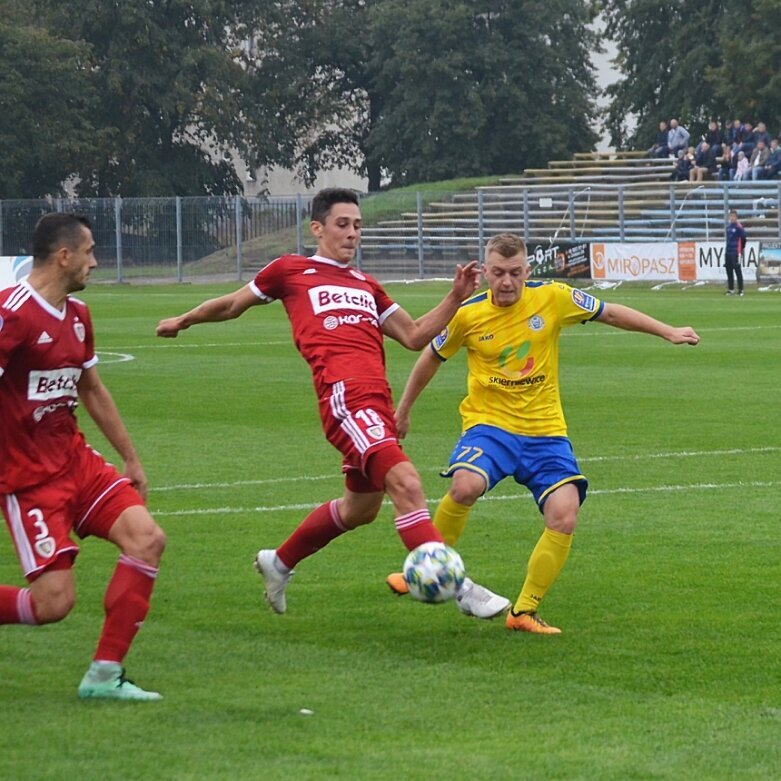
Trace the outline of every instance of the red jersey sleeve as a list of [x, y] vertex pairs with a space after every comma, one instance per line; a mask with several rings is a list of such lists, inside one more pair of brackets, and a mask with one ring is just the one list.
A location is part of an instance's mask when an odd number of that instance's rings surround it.
[[254, 294], [264, 300], [276, 300], [283, 298], [284, 290], [286, 265], [285, 260], [285, 255], [272, 261], [259, 271], [249, 285]]
[[378, 316], [380, 325], [394, 312], [401, 307], [393, 301], [381, 285], [375, 279], [371, 278], [372, 283], [374, 287], [374, 297], [377, 308]]
[[0, 378], [5, 371], [13, 354], [17, 347], [25, 341], [27, 330], [26, 326], [22, 319], [18, 317], [12, 312], [7, 311], [5, 308], [0, 308]]

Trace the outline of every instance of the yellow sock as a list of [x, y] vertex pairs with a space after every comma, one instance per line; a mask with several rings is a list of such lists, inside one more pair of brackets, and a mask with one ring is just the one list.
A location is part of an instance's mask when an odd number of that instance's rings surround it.
[[529, 559], [526, 578], [519, 596], [514, 606], [514, 612], [534, 612], [550, 586], [554, 583], [565, 563], [570, 551], [573, 535], [561, 533], [545, 528]]
[[455, 545], [463, 532], [466, 525], [471, 506], [463, 505], [454, 501], [448, 492], [441, 500], [435, 512], [433, 520], [435, 526], [441, 534], [446, 544], [451, 546]]

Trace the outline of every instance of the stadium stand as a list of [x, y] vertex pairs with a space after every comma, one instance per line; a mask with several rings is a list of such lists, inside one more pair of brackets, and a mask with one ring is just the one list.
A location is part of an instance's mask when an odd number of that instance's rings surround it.
[[455, 192], [426, 203], [423, 213], [408, 212], [364, 229], [362, 241], [364, 252], [378, 253], [392, 261], [418, 257], [450, 259], [473, 255], [488, 235], [507, 230], [522, 234], [529, 242], [559, 240], [610, 241], [721, 240], [729, 209], [735, 208], [752, 239], [778, 239], [781, 180], [749, 182], [720, 182], [715, 180], [696, 183], [670, 181], [673, 160], [646, 158], [644, 152], [593, 153], [576, 153], [571, 160], [552, 160], [545, 169], [528, 169], [520, 176], [503, 178], [498, 185], [480, 187], [467, 192]]

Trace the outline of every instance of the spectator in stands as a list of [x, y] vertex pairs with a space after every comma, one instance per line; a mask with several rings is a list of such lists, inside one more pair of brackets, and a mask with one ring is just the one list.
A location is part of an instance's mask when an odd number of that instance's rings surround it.
[[771, 179], [776, 178], [781, 170], [781, 145], [776, 137], [770, 140], [769, 155], [764, 167], [762, 178], [767, 179]]
[[693, 168], [695, 157], [695, 151], [694, 147], [690, 147], [685, 152], [681, 152], [675, 165], [671, 178], [674, 181], [689, 181], [690, 177], [690, 172]]
[[733, 157], [730, 145], [726, 142], [721, 145], [721, 159], [718, 171], [718, 179], [721, 181], [730, 181], [734, 178], [736, 161], [737, 163], [736, 157]]
[[764, 173], [764, 167], [770, 155], [770, 151], [767, 147], [764, 140], [760, 137], [750, 159], [751, 179], [755, 181], [762, 178]]
[[744, 127], [742, 121], [739, 119], [735, 119], [726, 131], [726, 142], [730, 144], [731, 150], [735, 156], [743, 139], [744, 133]]
[[719, 126], [717, 122], [713, 120], [709, 122], [708, 130], [703, 137], [703, 141], [706, 141], [712, 149], [719, 151], [725, 139], [725, 134]]
[[717, 166], [716, 151], [718, 147], [712, 146], [705, 140], [700, 143], [699, 151], [696, 151], [693, 166], [689, 173], [689, 181], [696, 182], [701, 182], [712, 177], [716, 173]]
[[689, 133], [684, 127], [679, 124], [677, 119], [673, 118], [670, 121], [670, 128], [668, 134], [668, 148], [671, 155], [677, 156], [680, 151], [686, 150], [689, 144]]
[[755, 134], [756, 141], [762, 140], [765, 142], [766, 148], [769, 148], [771, 140], [771, 136], [767, 131], [766, 124], [763, 122], [759, 122], [754, 132]]
[[744, 151], [738, 151], [737, 156], [737, 162], [734, 179], [736, 181], [742, 181], [750, 179], [750, 172], [749, 161]]
[[742, 139], [738, 146], [738, 151], [743, 151], [748, 159], [750, 159], [756, 145], [756, 134], [751, 123], [749, 122], [744, 122], [743, 133]]
[[666, 121], [663, 120], [659, 122], [659, 129], [655, 137], [654, 143], [647, 153], [648, 157], [653, 158], [664, 158], [669, 155], [668, 140], [668, 129]]

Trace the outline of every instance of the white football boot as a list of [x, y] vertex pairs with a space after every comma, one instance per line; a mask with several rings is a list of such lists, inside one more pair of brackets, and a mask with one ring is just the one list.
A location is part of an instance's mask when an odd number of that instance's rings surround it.
[[277, 556], [275, 550], [260, 550], [255, 559], [255, 568], [262, 577], [264, 581], [266, 599], [274, 612], [281, 614], [286, 613], [286, 597], [285, 593], [287, 585], [295, 571], [291, 570], [285, 574], [280, 571], [276, 564]]
[[492, 619], [506, 612], [511, 605], [510, 600], [489, 590], [466, 577], [462, 586], [456, 597], [457, 605], [460, 611], [466, 615], [484, 619]]

